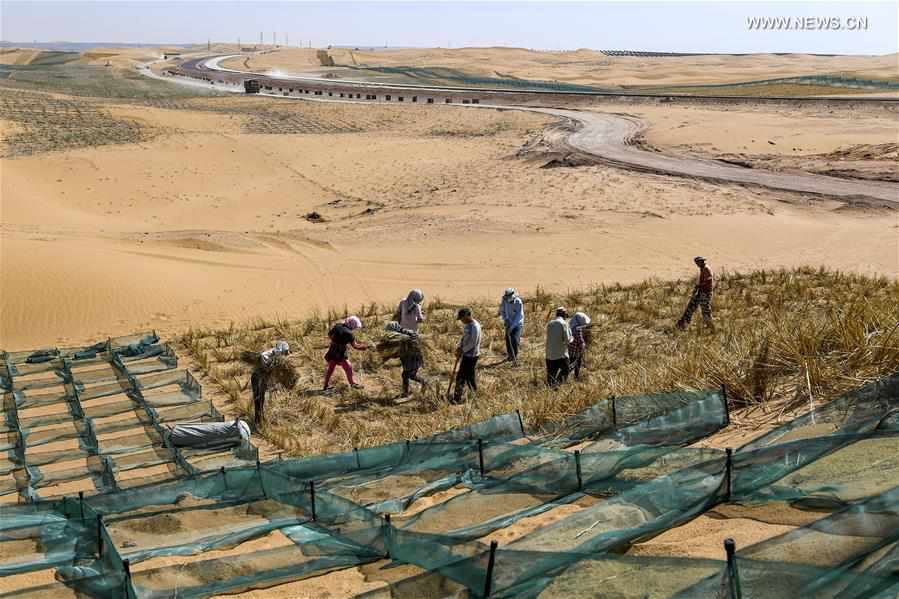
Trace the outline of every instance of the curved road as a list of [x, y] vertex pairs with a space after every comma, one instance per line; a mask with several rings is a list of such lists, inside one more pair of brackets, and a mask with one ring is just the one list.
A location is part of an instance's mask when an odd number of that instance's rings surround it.
[[[670, 155], [643, 150], [632, 144], [636, 137], [646, 126], [637, 119], [616, 114], [589, 111], [496, 104], [468, 104], [472, 107], [512, 109], [537, 112], [560, 117], [576, 124], [576, 129], [562, 141], [567, 148], [587, 154], [612, 165], [664, 174], [759, 186], [787, 191], [834, 197], [849, 201], [855, 200], [894, 208], [899, 206], [899, 183], [847, 179], [806, 173], [789, 173], [747, 168], [709, 159]], [[218, 56], [190, 61], [181, 66], [200, 71], [217, 71], [261, 77], [265, 75], [224, 68], [219, 64], [229, 56]], [[324, 84], [334, 84], [334, 80], [305, 77], [282, 76], [278, 78], [314, 81]], [[443, 89], [433, 86], [407, 86], [403, 87], [433, 90]], [[369, 84], [354, 81], [362, 89]], [[379, 84], [372, 84], [376, 92]]]
[[632, 143], [637, 134], [645, 128], [643, 123], [636, 119], [615, 114], [557, 109], [528, 109], [565, 118], [578, 123], [578, 128], [565, 139], [569, 148], [591, 155], [611, 164], [661, 173], [753, 185], [796, 192], [830, 196], [848, 200], [855, 199], [876, 200], [879, 205], [895, 207], [899, 204], [899, 184], [887, 182], [856, 180], [804, 173], [787, 173], [742, 167], [712, 160], [662, 154], [641, 149]]

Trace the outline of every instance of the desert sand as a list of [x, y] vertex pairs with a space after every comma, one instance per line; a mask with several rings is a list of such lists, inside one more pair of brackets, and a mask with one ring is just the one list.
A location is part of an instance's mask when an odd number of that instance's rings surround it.
[[[896, 278], [899, 274], [899, 223], [895, 211], [849, 208], [841, 201], [770, 190], [643, 173], [601, 165], [543, 168], [559, 157], [538, 143], [556, 118], [531, 113], [457, 107], [365, 106], [237, 97], [118, 103], [37, 93], [28, 100], [68, 114], [89, 109], [91, 117], [72, 131], [92, 137], [89, 144], [39, 144], [48, 127], [19, 109], [0, 111], [2, 219], [0, 234], [0, 349], [81, 343], [151, 327], [170, 338], [186, 330], [261, 317], [284, 317], [400, 299], [412, 285], [451, 302], [494, 296], [511, 284], [526, 294], [538, 288], [565, 289], [599, 283], [693, 276], [692, 256], [703, 253], [717, 271], [811, 264]], [[602, 110], [632, 115], [650, 125], [639, 142], [649, 149], [811, 172], [842, 170], [841, 176], [885, 180], [895, 174], [895, 116], [875, 109], [836, 114], [821, 109], [609, 106]], [[337, 63], [466, 67], [471, 72], [618, 86], [733, 81], [850, 70], [873, 77], [895, 75], [895, 57], [864, 58], [795, 56], [646, 58], [606, 56], [587, 50], [564, 54], [508, 49], [469, 49], [457, 51], [330, 51]], [[742, 546], [791, 529], [735, 517], [724, 526], [707, 515], [632, 549], [636, 555], [667, 555], [686, 546], [691, 556], [719, 558], [722, 536], [736, 536]], [[382, 587], [391, 576], [380, 562], [245, 595], [255, 597], [342, 596]], [[226, 67], [323, 73], [317, 50], [291, 50], [228, 61]], [[81, 64], [126, 67], [154, 58], [154, 52], [99, 49], [80, 58]], [[562, 506], [487, 537], [507, 542], [582, 508], [577, 504]], [[27, 49], [2, 53], [0, 63], [27, 65], [40, 54]], [[3, 582], [29, 586], [53, 582], [45, 570]], [[417, 501], [407, 515], [458, 495], [454, 489]], [[280, 546], [281, 538], [258, 539], [223, 553]], [[103, 143], [102, 136], [124, 124], [140, 134]], [[89, 482], [63, 481], [52, 493], [73, 493]], [[163, 558], [140, 569], [193, 561]], [[83, 466], [81, 459], [47, 467], [47, 471]], [[734, 444], [731, 437], [703, 445]], [[42, 450], [72, 447], [69, 440]], [[123, 434], [103, 435], [107, 443]]]
[[[632, 172], [609, 167], [539, 168], [549, 160], [538, 152], [521, 152], [554, 119], [527, 113], [464, 108], [339, 105], [240, 97], [184, 101], [166, 108], [111, 104], [97, 110], [146, 134], [146, 141], [31, 154], [2, 160], [2, 313], [0, 346], [12, 348], [86, 341], [149, 327], [169, 335], [197, 326], [225, 324], [257, 316], [279, 316], [399, 299], [412, 283], [448, 300], [491, 296], [512, 283], [526, 293], [537, 287], [574, 287], [594, 283], [692, 275], [691, 256], [704, 253], [719, 270], [811, 264], [897, 276], [896, 213], [843, 211], [840, 203], [787, 193]], [[888, 144], [896, 131], [890, 116], [879, 112], [838, 115], [753, 109], [751, 115], [716, 109], [629, 107], [648, 123], [647, 144], [665, 151], [754, 156], [779, 152], [815, 157], [860, 144]], [[891, 161], [880, 159], [874, 170], [889, 171]], [[306, 220], [315, 211], [325, 222]]]

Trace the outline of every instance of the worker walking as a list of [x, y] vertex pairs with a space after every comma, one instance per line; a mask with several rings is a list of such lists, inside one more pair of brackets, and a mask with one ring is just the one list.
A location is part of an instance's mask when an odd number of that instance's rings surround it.
[[676, 325], [678, 329], [684, 330], [690, 322], [697, 306], [701, 308], [704, 323], [714, 332], [715, 328], [712, 320], [711, 301], [713, 289], [713, 279], [711, 271], [708, 267], [704, 258], [698, 255], [694, 260], [700, 271], [698, 281], [682, 316], [678, 321]]
[[425, 320], [422, 305], [424, 298], [423, 292], [419, 289], [413, 289], [408, 294], [406, 298], [400, 301], [394, 316], [394, 320], [404, 329], [415, 332], [418, 331], [419, 324]]
[[569, 357], [570, 369], [573, 370], [575, 380], [579, 379], [580, 371], [584, 363], [585, 356], [588, 338], [588, 327], [592, 320], [583, 312], [578, 311], [572, 316], [569, 322], [572, 337], [572, 341], [569, 345]]
[[498, 315], [502, 318], [504, 325], [507, 356], [508, 361], [515, 363], [518, 356], [521, 336], [524, 324], [524, 314], [523, 303], [521, 299], [514, 288], [507, 288], [499, 305]]
[[568, 313], [564, 307], [558, 307], [555, 312], [555, 318], [547, 323], [546, 332], [546, 345], [545, 349], [547, 373], [547, 382], [551, 387], [555, 387], [566, 380], [570, 370], [569, 361], [569, 345], [573, 340], [571, 330], [567, 321]]
[[328, 391], [330, 380], [337, 366], [341, 366], [351, 387], [356, 388], [363, 387], [355, 382], [352, 363], [348, 360], [348, 345], [358, 350], [367, 350], [368, 346], [357, 341], [354, 336], [353, 331], [362, 328], [362, 321], [356, 316], [350, 316], [343, 321], [334, 325], [328, 333], [330, 345], [325, 357], [327, 365], [324, 381], [323, 390]]
[[457, 314], [457, 319], [463, 322], [463, 335], [457, 348], [456, 353], [459, 363], [455, 384], [455, 391], [451, 403], [457, 404], [464, 403], [463, 394], [466, 384], [473, 393], [477, 393], [476, 368], [480, 353], [481, 329], [480, 323], [474, 319], [470, 308], [461, 308]]
[[254, 404], [254, 423], [257, 429], [261, 426], [264, 418], [264, 405], [272, 371], [276, 357], [289, 354], [290, 350], [289, 344], [281, 339], [273, 347], [261, 352], [257, 363], [252, 371], [250, 381]]

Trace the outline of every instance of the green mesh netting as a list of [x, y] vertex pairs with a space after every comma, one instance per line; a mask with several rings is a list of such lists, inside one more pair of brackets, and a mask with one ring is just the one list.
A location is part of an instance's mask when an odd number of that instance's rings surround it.
[[[10, 597], [36, 597], [75, 592], [87, 597], [205, 597], [267, 587], [370, 562], [415, 568], [365, 597], [470, 597], [762, 598], [895, 599], [899, 590], [899, 375], [872, 382], [733, 451], [686, 447], [728, 424], [727, 402], [722, 392], [670, 393], [603, 400], [578, 415], [526, 438], [517, 412], [430, 437], [334, 455], [259, 463], [253, 455], [171, 448], [165, 423], [222, 419], [188, 372], [177, 370], [177, 357], [153, 335], [141, 334], [86, 347], [2, 354], [4, 461], [0, 463], [0, 497], [26, 503], [0, 506], [0, 578], [53, 569], [57, 582], [12, 590]], [[630, 554], [634, 546], [707, 513], [720, 518], [751, 518], [793, 527], [787, 532], [714, 559]]]

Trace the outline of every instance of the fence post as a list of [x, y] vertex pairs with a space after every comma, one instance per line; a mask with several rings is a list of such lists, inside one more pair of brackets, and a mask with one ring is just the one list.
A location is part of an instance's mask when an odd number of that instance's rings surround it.
[[127, 589], [132, 586], [132, 578], [130, 568], [130, 559], [123, 559], [122, 563], [125, 575], [125, 582], [127, 586], [125, 596], [129, 598], [130, 594]]
[[84, 491], [79, 491], [78, 495], [79, 495], [80, 517], [81, 517], [82, 525], [85, 517], [84, 514]]
[[312, 520], [316, 521], [317, 517], [316, 512], [315, 491], [315, 487], [314, 480], [310, 480], [309, 482], [311, 505], [311, 510]]
[[477, 441], [479, 461], [480, 476], [483, 480], [485, 473], [484, 461], [483, 450], [483, 441], [479, 438]]
[[516, 414], [518, 418], [519, 423], [522, 436], [522, 437], [526, 436], [525, 429], [523, 422], [523, 420], [519, 410], [517, 408], [516, 410]]
[[724, 540], [724, 546], [727, 557], [727, 567], [728, 571], [730, 595], [732, 599], [742, 599], [739, 577], [735, 556], [735, 541], [731, 537]]
[[259, 483], [264, 497], [268, 500], [268, 495], [262, 475], [261, 468], [261, 462], [259, 458], [257, 452], [256, 465], [256, 474], [259, 479]]
[[616, 395], [610, 395], [609, 400], [611, 407], [611, 412], [612, 424], [613, 428], [617, 428], [617, 422], [616, 399]]
[[732, 489], [732, 473], [733, 469], [732, 462], [732, 458], [733, 450], [730, 448], [726, 448], [726, 469], [725, 474], [726, 478], [725, 485], [725, 496], [724, 501], [728, 503], [731, 499]]
[[492, 580], [495, 561], [495, 556], [498, 545], [498, 541], [492, 540], [490, 545], [490, 549], [486, 573], [485, 580], [484, 593], [483, 595], [485, 599], [490, 596], [492, 589]]
[[724, 409], [724, 425], [728, 427], [730, 423], [729, 404], [725, 384], [722, 383], [720, 387], [721, 395], [722, 400]]
[[385, 525], [384, 523], [385, 552], [385, 559], [391, 559], [390, 545], [391, 525], [391, 516], [389, 513], [384, 516]]
[[97, 550], [98, 560], [102, 559], [103, 551], [103, 538], [102, 534], [103, 522], [103, 518], [102, 514], [98, 514], [96, 519], [97, 529]]
[[361, 469], [361, 462], [358, 449], [354, 447], [353, 450], [354, 455], [357, 469]]
[[574, 453], [575, 465], [577, 481], [577, 487], [578, 491], [581, 491], [583, 487], [582, 481], [581, 460], [581, 453], [578, 449]]

